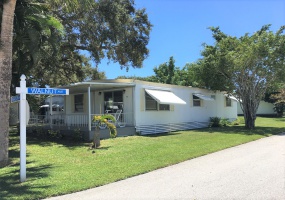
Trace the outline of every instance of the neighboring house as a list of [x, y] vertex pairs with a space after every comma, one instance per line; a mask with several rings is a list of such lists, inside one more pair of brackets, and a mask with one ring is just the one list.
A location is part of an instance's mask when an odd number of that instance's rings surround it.
[[[263, 116], [270, 115], [276, 115], [276, 112], [274, 112], [274, 104], [263, 101], [260, 101], [260, 103], [256, 114], [259, 115], [265, 115]], [[241, 108], [240, 103], [238, 103], [237, 109], [238, 109], [237, 111], [238, 115], [243, 115], [243, 112]]]
[[[77, 83], [58, 88], [69, 89], [69, 96], [64, 96], [65, 102], [63, 114], [52, 114], [50, 122], [50, 127], [64, 130], [79, 129], [86, 132], [85, 138], [90, 140], [93, 135], [93, 130], [95, 125], [91, 119], [96, 115], [101, 115], [105, 113], [114, 114], [119, 122], [118, 135], [132, 135], [136, 133], [143, 134], [152, 134], [179, 130], [183, 130], [201, 128], [209, 126], [209, 117], [216, 117], [227, 118], [233, 121], [237, 116], [237, 101], [226, 96], [221, 92], [214, 92], [209, 90], [197, 88], [156, 83], [127, 79], [119, 79], [115, 80], [101, 80]], [[102, 137], [107, 137], [108, 133], [102, 130]]]

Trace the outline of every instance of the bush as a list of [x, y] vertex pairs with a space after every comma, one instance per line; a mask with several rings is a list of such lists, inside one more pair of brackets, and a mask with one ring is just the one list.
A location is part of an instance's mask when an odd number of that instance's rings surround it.
[[226, 126], [230, 125], [232, 123], [228, 120], [230, 119], [224, 118], [223, 117], [220, 121], [221, 126], [225, 127]]
[[237, 119], [231, 122], [232, 125], [240, 125], [240, 121], [238, 117]]
[[77, 128], [73, 130], [72, 135], [72, 139], [75, 141], [82, 141], [83, 139], [83, 135], [80, 128]]
[[210, 127], [221, 127], [220, 120], [221, 122], [221, 118], [219, 117], [210, 117]]
[[62, 139], [63, 135], [61, 134], [59, 130], [48, 130], [48, 138], [53, 139]]
[[214, 117], [210, 117], [210, 127], [224, 127], [229, 125], [230, 124], [231, 124], [229, 120], [226, 118]]

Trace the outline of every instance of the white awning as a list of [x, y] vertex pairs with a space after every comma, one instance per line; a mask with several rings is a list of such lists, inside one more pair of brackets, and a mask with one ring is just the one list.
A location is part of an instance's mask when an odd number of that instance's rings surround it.
[[225, 94], [226, 97], [232, 100], [237, 101], [239, 100], [235, 97], [234, 96]]
[[199, 93], [195, 93], [193, 94], [201, 99], [208, 101], [214, 101], [215, 99], [210, 96]]
[[145, 89], [146, 92], [154, 99], [159, 103], [162, 104], [186, 104], [186, 102], [181, 99], [171, 92], [168, 91], [156, 90]]

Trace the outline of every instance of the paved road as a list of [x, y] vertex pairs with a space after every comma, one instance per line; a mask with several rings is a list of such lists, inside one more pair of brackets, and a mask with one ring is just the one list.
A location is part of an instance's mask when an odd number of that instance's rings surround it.
[[212, 199], [214, 200], [229, 199], [246, 200], [244, 199], [257, 200], [285, 200], [285, 134], [266, 138], [204, 156], [138, 176], [85, 191], [58, 197], [51, 198], [50, 200], [90, 200], [119, 199], [134, 200], [138, 199], [173, 200], [187, 199], [192, 200]]

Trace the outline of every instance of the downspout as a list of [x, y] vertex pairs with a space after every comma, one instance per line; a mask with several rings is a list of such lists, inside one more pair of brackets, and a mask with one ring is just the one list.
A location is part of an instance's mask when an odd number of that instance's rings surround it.
[[88, 127], [89, 133], [91, 130], [91, 97], [90, 90], [90, 86], [89, 84], [88, 91]]

